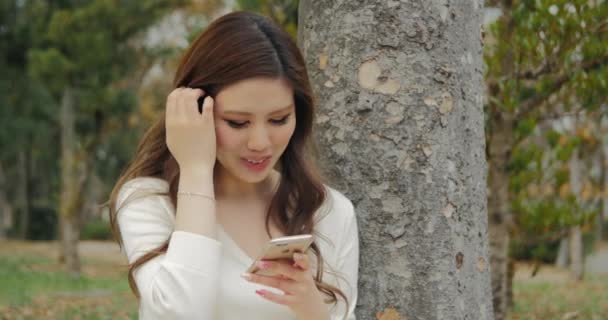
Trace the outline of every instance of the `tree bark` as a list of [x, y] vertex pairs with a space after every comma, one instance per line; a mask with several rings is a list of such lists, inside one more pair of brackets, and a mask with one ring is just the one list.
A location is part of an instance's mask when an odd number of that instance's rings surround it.
[[563, 237], [560, 241], [558, 252], [555, 264], [557, 268], [564, 268], [568, 267], [569, 257], [569, 244], [568, 237]]
[[480, 31], [483, 5], [477, 1], [435, 2], [421, 0], [405, 2], [378, 0], [363, 3], [325, 0], [300, 1], [299, 22], [299, 42], [305, 57], [319, 105], [316, 123], [320, 160], [332, 185], [345, 193], [355, 204], [358, 217], [361, 245], [359, 296], [356, 313], [360, 319], [493, 319], [488, 257], [485, 144], [483, 106], [483, 67]]
[[508, 307], [511, 303], [509, 300], [510, 282], [508, 278], [509, 247], [512, 218], [510, 201], [508, 163], [514, 142], [513, 137], [514, 122], [509, 113], [499, 112], [494, 112], [490, 118], [491, 128], [488, 140], [489, 181], [488, 179], [490, 194], [488, 198], [488, 214], [492, 276], [492, 283], [494, 314], [497, 320], [506, 319]]
[[76, 277], [80, 275], [80, 261], [78, 251], [78, 243], [80, 235], [80, 215], [84, 201], [81, 193], [86, 179], [86, 164], [78, 150], [75, 131], [75, 99], [73, 89], [66, 87], [63, 93], [60, 112], [62, 156], [61, 163], [61, 190], [59, 214], [60, 235], [61, 239], [60, 244], [61, 259], [65, 264], [67, 272]]
[[18, 193], [17, 197], [19, 203], [17, 212], [19, 221], [18, 228], [19, 228], [18, 235], [18, 239], [24, 240], [27, 238], [27, 234], [29, 227], [30, 216], [31, 212], [30, 193], [30, 173], [29, 169], [30, 153], [26, 148], [20, 148], [17, 155], [18, 159]]
[[87, 185], [85, 196], [85, 202], [83, 205], [83, 213], [82, 215], [83, 221], [95, 220], [102, 219], [102, 213], [101, 209], [100, 202], [104, 196], [103, 183], [102, 178], [92, 172], [88, 174]]
[[[492, 291], [494, 315], [496, 320], [502, 320], [507, 319], [508, 310], [511, 305], [512, 281], [509, 277], [509, 254], [510, 234], [513, 223], [509, 186], [510, 176], [508, 170], [508, 165], [512, 151], [516, 143], [513, 130], [515, 126], [515, 113], [491, 100], [489, 104], [489, 111], [487, 137], [488, 144], [487, 151], [489, 170], [488, 186], [489, 190], [488, 203], [488, 216], [492, 278]], [[502, 33], [502, 41], [510, 42], [513, 36], [514, 23], [511, 14], [512, 1], [501, 1], [502, 14], [500, 18], [506, 29]], [[505, 53], [500, 64], [504, 77], [513, 77], [514, 71], [514, 60], [512, 48]], [[490, 88], [490, 96], [498, 97], [503, 93], [491, 91], [500, 89]], [[514, 274], [515, 270], [510, 273]]]
[[[608, 143], [604, 142], [603, 141], [599, 151], [600, 153], [600, 194], [602, 195], [600, 201], [600, 210], [597, 216], [596, 220], [595, 231], [594, 230], [596, 243], [603, 241], [605, 230], [603, 230], [604, 223], [608, 215], [608, 175], [606, 172], [608, 168]], [[604, 130], [604, 125], [599, 128]]]
[[3, 240], [7, 238], [7, 231], [12, 227], [13, 217], [12, 205], [8, 200], [8, 186], [2, 163], [0, 163], [0, 240]]
[[[570, 269], [575, 279], [582, 280], [584, 271], [583, 264], [583, 248], [581, 226], [578, 224], [570, 227], [569, 238], [569, 255]], [[583, 165], [582, 160], [580, 157], [580, 150], [574, 150], [569, 162], [570, 180], [571, 189], [577, 200], [578, 205], [572, 214], [578, 219], [581, 213], [578, 206], [582, 206], [580, 193], [581, 193], [583, 178]], [[577, 128], [577, 124], [580, 123], [575, 120], [574, 128]]]
[[584, 275], [583, 250], [582, 232], [580, 225], [575, 225], [570, 228], [569, 239], [570, 266], [570, 269], [574, 278], [577, 280], [582, 280]]

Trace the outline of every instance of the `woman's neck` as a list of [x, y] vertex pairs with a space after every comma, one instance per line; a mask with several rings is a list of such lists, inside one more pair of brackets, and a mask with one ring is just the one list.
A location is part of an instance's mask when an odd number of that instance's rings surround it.
[[245, 182], [235, 177], [222, 168], [217, 168], [214, 172], [214, 178], [215, 198], [221, 200], [268, 200], [273, 196], [277, 186], [280, 175], [277, 171], [273, 170], [270, 173], [264, 180], [256, 183], [251, 183]]

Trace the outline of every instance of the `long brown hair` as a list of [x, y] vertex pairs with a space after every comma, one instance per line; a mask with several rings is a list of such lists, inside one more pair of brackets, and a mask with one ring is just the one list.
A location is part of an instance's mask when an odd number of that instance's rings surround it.
[[[183, 57], [177, 69], [173, 84], [174, 88], [183, 87], [200, 88], [213, 97], [224, 87], [241, 80], [254, 77], [284, 78], [289, 82], [294, 92], [296, 126], [292, 137], [278, 164], [281, 177], [278, 188], [271, 201], [266, 216], [266, 231], [270, 237], [269, 225], [272, 220], [285, 235], [313, 233], [315, 212], [320, 208], [327, 196], [320, 176], [310, 155], [312, 148], [311, 134], [314, 118], [314, 103], [311, 87], [303, 58], [297, 46], [291, 37], [267, 18], [256, 14], [244, 12], [235, 12], [223, 16], [211, 23], [206, 29], [192, 44]], [[179, 167], [166, 145], [164, 112], [144, 135], [133, 158], [120, 177], [112, 190], [109, 201], [110, 223], [120, 246], [122, 242], [117, 224], [117, 214], [120, 208], [115, 208], [118, 194], [122, 186], [132, 178], [148, 176], [160, 178], [169, 182], [169, 191], [160, 195], [168, 196], [176, 208], [179, 179]], [[323, 259], [318, 245], [314, 242], [311, 248], [317, 260], [317, 270], [314, 276], [318, 289], [326, 295], [326, 302], [335, 304], [340, 296], [349, 308], [347, 298], [340, 289], [323, 282]], [[134, 279], [134, 271], [146, 262], [167, 251], [169, 238], [161, 246], [148, 252], [129, 264], [128, 279], [132, 290], [139, 299], [139, 292]]]

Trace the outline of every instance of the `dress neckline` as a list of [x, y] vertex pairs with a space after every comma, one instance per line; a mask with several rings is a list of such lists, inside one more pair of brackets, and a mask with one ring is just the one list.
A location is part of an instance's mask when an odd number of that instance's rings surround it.
[[223, 241], [220, 241], [229, 247], [234, 251], [236, 255], [245, 265], [249, 265], [254, 262], [254, 258], [249, 256], [236, 242], [226, 231], [218, 222], [217, 226], [218, 232]]

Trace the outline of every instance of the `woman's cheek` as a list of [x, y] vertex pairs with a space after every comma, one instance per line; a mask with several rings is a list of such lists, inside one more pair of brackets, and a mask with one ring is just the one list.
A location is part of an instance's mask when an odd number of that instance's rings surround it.
[[216, 128], [216, 143], [218, 149], [224, 149], [229, 150], [234, 148], [238, 143], [238, 135], [232, 130], [226, 126], [222, 125], [218, 125]]
[[279, 130], [277, 137], [275, 140], [276, 142], [277, 140], [276, 145], [282, 145], [280, 146], [286, 145], [288, 144], [295, 130], [295, 122], [292, 122], [280, 128], [283, 130]]

